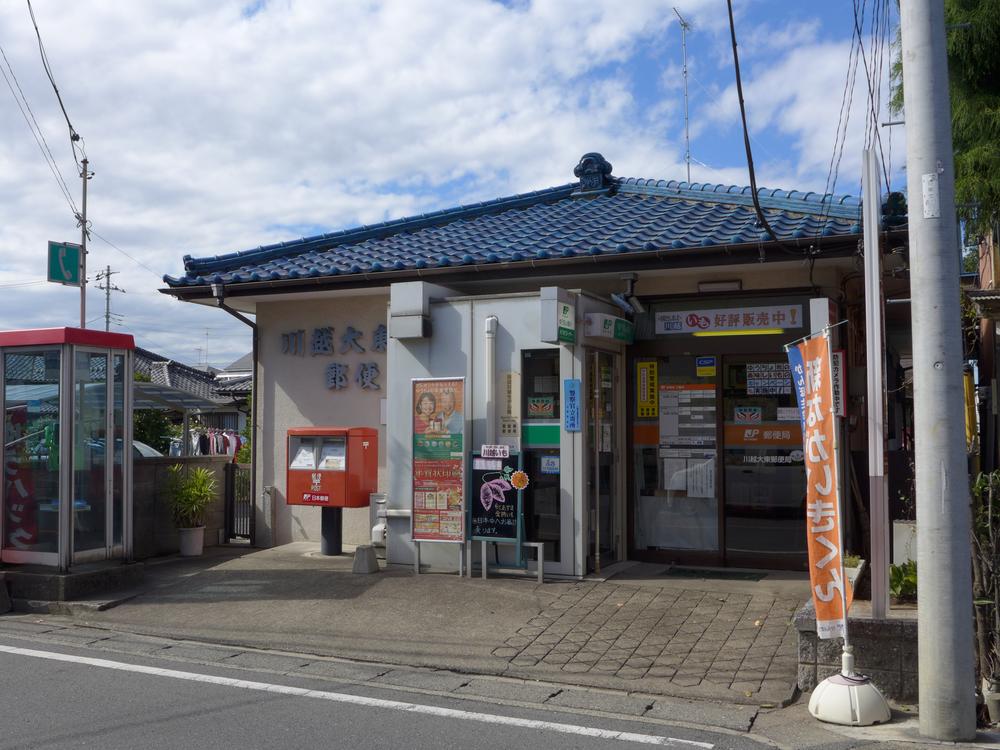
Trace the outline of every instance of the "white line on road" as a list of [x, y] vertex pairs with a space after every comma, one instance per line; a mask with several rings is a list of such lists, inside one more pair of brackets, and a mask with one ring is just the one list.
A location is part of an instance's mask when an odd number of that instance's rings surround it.
[[397, 710], [448, 718], [556, 732], [605, 739], [664, 746], [677, 745], [713, 750], [714, 744], [698, 741], [612, 730], [454, 709], [324, 691], [175, 670], [152, 667], [83, 656], [15, 647], [0, 644], [0, 652], [30, 657], [82, 664], [102, 668], [273, 693], [326, 700], [369, 707]]

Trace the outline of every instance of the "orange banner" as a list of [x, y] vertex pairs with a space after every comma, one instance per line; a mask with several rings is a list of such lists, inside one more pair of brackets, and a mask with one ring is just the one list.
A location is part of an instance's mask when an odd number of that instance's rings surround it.
[[831, 351], [828, 337], [824, 333], [789, 349], [789, 356], [802, 422], [807, 488], [807, 527], [809, 566], [812, 592], [816, 613], [818, 638], [844, 637], [846, 631], [846, 614], [853, 596], [851, 585], [844, 577], [837, 460], [837, 435], [831, 372]]

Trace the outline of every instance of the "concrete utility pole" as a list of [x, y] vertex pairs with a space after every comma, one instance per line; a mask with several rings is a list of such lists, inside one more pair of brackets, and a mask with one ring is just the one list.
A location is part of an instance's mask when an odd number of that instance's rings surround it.
[[907, 179], [908, 183], [914, 382], [916, 497], [918, 544], [919, 731], [926, 737], [948, 741], [968, 741], [976, 736], [969, 486], [964, 430], [963, 356], [959, 296], [959, 252], [956, 227], [952, 139], [943, 0], [908, 0], [900, 4], [905, 117], [907, 126]]
[[91, 175], [88, 170], [88, 159], [84, 157], [81, 163], [82, 191], [82, 208], [79, 220], [81, 224], [80, 280], [80, 328], [86, 328], [86, 288], [87, 284], [86, 265], [88, 229], [87, 224], [87, 184]]
[[109, 332], [112, 314], [110, 307], [110, 302], [111, 292], [114, 291], [125, 293], [124, 289], [118, 287], [111, 282], [111, 276], [120, 272], [112, 272], [109, 264], [103, 272], [97, 275], [96, 280], [104, 283], [98, 283], [97, 287], [105, 291], [106, 302], [105, 307], [105, 330]]

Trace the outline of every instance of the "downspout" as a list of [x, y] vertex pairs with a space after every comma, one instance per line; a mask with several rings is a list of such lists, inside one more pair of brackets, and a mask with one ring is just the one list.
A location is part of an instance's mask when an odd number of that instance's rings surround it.
[[[250, 432], [251, 438], [251, 483], [250, 494], [255, 508], [257, 499], [257, 477], [259, 441], [257, 429], [258, 425], [258, 365], [259, 349], [258, 328], [256, 322], [230, 307], [225, 302], [225, 290], [223, 284], [212, 284], [211, 289], [219, 307], [241, 322], [250, 327], [252, 332], [252, 356]], [[252, 543], [256, 542], [256, 525], [254, 521], [251, 527]], [[250, 520], [253, 522], [253, 513]]]
[[486, 424], [485, 436], [487, 444], [494, 444], [496, 439], [495, 379], [494, 374], [496, 350], [496, 337], [498, 326], [498, 318], [494, 314], [485, 319], [485, 335], [486, 351], [484, 388], [485, 392]]

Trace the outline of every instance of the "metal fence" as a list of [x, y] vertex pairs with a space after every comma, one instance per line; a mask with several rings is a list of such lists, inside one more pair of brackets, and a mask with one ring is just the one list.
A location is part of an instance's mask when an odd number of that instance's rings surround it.
[[254, 543], [254, 508], [251, 490], [251, 464], [227, 464], [225, 468], [225, 525], [226, 541], [237, 539], [244, 540]]

